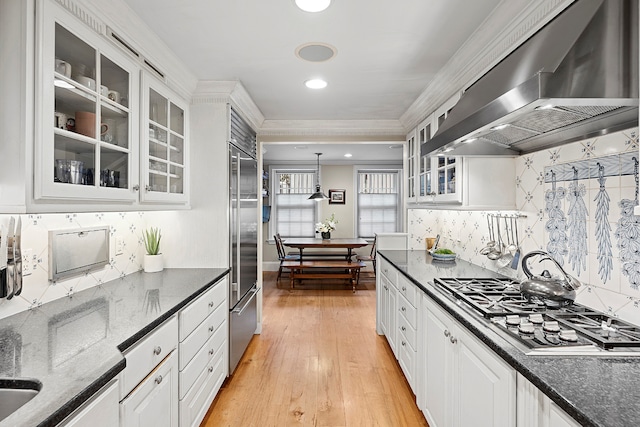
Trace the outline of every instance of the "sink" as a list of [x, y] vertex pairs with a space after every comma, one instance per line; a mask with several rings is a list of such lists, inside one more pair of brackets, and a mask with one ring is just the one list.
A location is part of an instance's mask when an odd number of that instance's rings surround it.
[[41, 389], [42, 385], [39, 381], [30, 379], [0, 378], [0, 421], [3, 420], [37, 395]]

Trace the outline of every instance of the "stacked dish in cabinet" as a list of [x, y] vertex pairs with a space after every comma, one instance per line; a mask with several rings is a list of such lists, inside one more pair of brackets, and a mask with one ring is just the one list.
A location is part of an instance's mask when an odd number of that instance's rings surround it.
[[224, 278], [179, 313], [179, 372], [180, 426], [199, 426], [227, 375], [228, 369], [228, 279]]

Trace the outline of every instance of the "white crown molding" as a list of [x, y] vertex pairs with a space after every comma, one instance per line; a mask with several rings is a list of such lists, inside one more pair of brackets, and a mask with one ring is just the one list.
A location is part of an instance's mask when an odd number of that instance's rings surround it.
[[[187, 68], [182, 63], [172, 51], [123, 0], [111, 0], [107, 2], [103, 0], [54, 0], [64, 7], [108, 40], [112, 41], [107, 33], [107, 26], [111, 28], [131, 46], [143, 56], [161, 70], [165, 75], [165, 84], [189, 101], [198, 81], [195, 75]], [[131, 53], [114, 43], [126, 53], [135, 59]], [[100, 24], [91, 24], [95, 21]]]
[[532, 2], [503, 0], [486, 20], [479, 27], [436, 75], [427, 87], [399, 119], [407, 132], [415, 127], [426, 117], [456, 93], [465, 89], [479, 78], [573, 2], [575, 0], [548, 0]]
[[229, 103], [240, 113], [253, 129], [259, 129], [264, 121], [264, 116], [241, 83], [237, 81], [199, 81], [192, 97], [191, 104], [210, 104]]
[[365, 140], [404, 141], [404, 126], [397, 120], [265, 120], [258, 132], [258, 139], [262, 141], [273, 141], [280, 140], [287, 141], [299, 139], [312, 140], [336, 139]]

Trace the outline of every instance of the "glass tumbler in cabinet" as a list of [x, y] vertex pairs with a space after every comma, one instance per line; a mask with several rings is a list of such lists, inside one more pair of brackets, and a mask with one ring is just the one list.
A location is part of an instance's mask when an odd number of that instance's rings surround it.
[[132, 201], [137, 198], [131, 179], [132, 164], [138, 159], [132, 146], [131, 134], [132, 122], [137, 119], [138, 97], [132, 97], [131, 87], [138, 85], [138, 73], [134, 63], [93, 31], [80, 23], [64, 9], [52, 2], [38, 2], [41, 39], [37, 68], [42, 77], [36, 91], [37, 114], [47, 119], [38, 120], [36, 134], [36, 160], [34, 194], [35, 199], [58, 199]]
[[186, 146], [185, 137], [185, 108], [166, 87], [149, 86], [146, 90], [148, 98], [146, 103], [148, 124], [146, 137], [148, 158], [146, 162], [147, 169], [145, 178], [146, 182], [143, 200], [148, 201], [181, 202], [186, 201], [185, 187], [185, 162], [186, 158], [185, 151]]

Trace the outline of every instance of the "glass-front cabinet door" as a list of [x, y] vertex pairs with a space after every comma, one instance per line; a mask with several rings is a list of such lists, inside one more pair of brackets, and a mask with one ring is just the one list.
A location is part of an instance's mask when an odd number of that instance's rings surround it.
[[42, 1], [39, 6], [40, 51], [38, 57], [40, 66], [36, 68], [41, 77], [36, 92], [37, 107], [34, 198], [39, 199], [89, 199], [123, 201], [135, 201], [138, 197], [136, 190], [138, 179], [138, 133], [132, 128], [138, 124], [139, 98], [139, 73], [137, 65], [93, 31], [63, 9], [48, 1]]
[[432, 123], [431, 125], [432, 116], [429, 116], [425, 121], [418, 126], [418, 143], [416, 148], [417, 152], [416, 157], [419, 163], [418, 174], [419, 180], [418, 201], [423, 202], [427, 200], [427, 196], [432, 196], [434, 191], [432, 187], [432, 170], [430, 157], [422, 156], [420, 155], [422, 146], [429, 142], [432, 136]]
[[141, 138], [143, 142], [143, 152], [141, 201], [153, 202], [185, 202], [187, 198], [187, 167], [186, 118], [187, 106], [181, 98], [151, 77], [145, 74], [142, 78], [143, 86], [143, 122]]
[[408, 155], [407, 160], [407, 197], [409, 202], [416, 202], [416, 177], [415, 173], [416, 169], [416, 159], [417, 151], [416, 138], [415, 131], [412, 131], [407, 137], [407, 151]]

